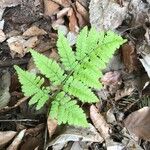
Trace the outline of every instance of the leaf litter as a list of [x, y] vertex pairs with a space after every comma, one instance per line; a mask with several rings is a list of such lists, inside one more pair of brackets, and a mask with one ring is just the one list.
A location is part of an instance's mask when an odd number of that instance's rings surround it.
[[[149, 5], [150, 7], [150, 1], [132, 0], [128, 1], [124, 0], [119, 1], [107, 0], [83, 0], [85, 1], [77, 0], [26, 0], [6, 0], [0, 2], [0, 84], [0, 138], [4, 136], [0, 142], [0, 147], [7, 149], [17, 148], [22, 149], [43, 149], [43, 147], [57, 149], [67, 148], [70, 149], [86, 149], [90, 148], [94, 150], [98, 148], [111, 150], [116, 149], [143, 149], [148, 150], [150, 145], [149, 140], [150, 135], [149, 128], [149, 112], [150, 90], [149, 86], [150, 70], [150, 16]], [[117, 33], [128, 39], [128, 42], [119, 49], [114, 56], [103, 72], [104, 75], [102, 79], [104, 85], [103, 89], [96, 92], [101, 102], [91, 106], [84, 106], [87, 112], [87, 118], [92, 125], [87, 129], [78, 129], [74, 127], [58, 126], [57, 123], [46, 117], [46, 107], [38, 112], [36, 112], [34, 107], [29, 107], [27, 103], [29, 97], [23, 97], [23, 93], [20, 92], [20, 85], [14, 82], [18, 82], [11, 77], [15, 75], [12, 65], [18, 64], [34, 73], [39, 73], [31, 59], [29, 62], [30, 56], [27, 50], [29, 48], [33, 48], [42, 53], [59, 61], [56, 48], [57, 34], [57, 30], [61, 30], [67, 37], [72, 47], [75, 44], [77, 35], [80, 29], [86, 25], [93, 26], [98, 30], [112, 30]], [[53, 91], [58, 88], [54, 87]], [[138, 139], [143, 142], [136, 141]]]

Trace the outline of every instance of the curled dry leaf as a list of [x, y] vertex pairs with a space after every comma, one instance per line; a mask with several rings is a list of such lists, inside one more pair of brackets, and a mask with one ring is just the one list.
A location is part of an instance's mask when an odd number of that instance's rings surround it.
[[88, 142], [92, 143], [90, 142], [98, 142], [102, 143], [103, 141], [103, 139], [92, 125], [90, 124], [88, 128], [82, 128], [78, 127], [68, 126], [63, 134], [62, 134], [52, 141], [47, 145], [47, 148], [51, 146], [52, 146], [53, 150], [58, 150], [63, 148], [68, 142], [73, 141]]
[[37, 37], [35, 36], [36, 37], [32, 37], [27, 40], [23, 39], [25, 38], [21, 36], [16, 36], [9, 38], [7, 41], [9, 47], [11, 51], [11, 56], [14, 57], [17, 53], [19, 57], [23, 57], [27, 52], [27, 49], [30, 48], [34, 48], [38, 43], [39, 42]]
[[122, 55], [122, 59], [126, 70], [130, 73], [134, 71], [137, 71], [138, 70], [138, 66], [137, 64], [138, 60], [137, 59], [137, 55], [135, 47], [135, 46], [131, 41], [123, 45], [121, 49]]
[[25, 129], [21, 131], [20, 132], [14, 140], [9, 146], [6, 150], [17, 150], [18, 148], [18, 147], [22, 141], [23, 138], [26, 131], [26, 129]]
[[[62, 18], [60, 18], [56, 20], [52, 23], [52, 26], [54, 30], [58, 30], [60, 26], [65, 26], [63, 25], [64, 23], [64, 19]], [[67, 28], [66, 26], [64, 27]], [[67, 30], [68, 30], [69, 29], [67, 29]]]
[[11, 140], [12, 140], [17, 133], [18, 132], [12, 131], [4, 131], [2, 132], [1, 130], [0, 135], [0, 148], [4, 146], [6, 144]]
[[106, 117], [107, 118], [107, 122], [112, 124], [116, 124], [116, 119], [114, 114], [115, 114], [114, 110], [113, 109], [109, 109], [107, 112]]
[[44, 0], [44, 15], [49, 16], [56, 14], [59, 10], [59, 5], [56, 3], [50, 0]]
[[6, 35], [5, 34], [1, 29], [0, 32], [0, 43], [1, 43], [6, 40]]
[[18, 101], [14, 106], [10, 107], [7, 106], [0, 110], [0, 113], [4, 113], [5, 111], [5, 113], [10, 110], [17, 107], [28, 99], [30, 97], [24, 97], [19, 100]]
[[81, 28], [87, 25], [88, 23], [78, 11], [76, 9], [76, 15], [78, 22], [79, 27]]
[[79, 27], [78, 26], [77, 20], [74, 10], [72, 8], [68, 11], [69, 23], [69, 27], [70, 31], [75, 32], [75, 33], [78, 32]]
[[98, 112], [97, 108], [93, 105], [90, 107], [90, 117], [94, 125], [100, 133], [105, 140], [109, 138], [110, 137], [109, 132], [110, 134], [110, 127], [105, 120], [103, 116], [99, 113]]
[[34, 25], [33, 26], [26, 30], [23, 34], [23, 36], [30, 36], [28, 37], [33, 36], [38, 36], [47, 34], [47, 32], [45, 30], [41, 29]]
[[149, 118], [150, 112], [150, 107], [144, 107], [140, 109], [139, 110], [132, 113], [124, 120], [125, 127], [129, 130], [130, 134], [137, 137], [145, 140], [150, 141], [150, 116]]
[[65, 16], [66, 14], [67, 16], [67, 14], [70, 9], [70, 7], [65, 7], [67, 8], [64, 8], [57, 13], [57, 18], [61, 18]]
[[57, 121], [52, 119], [49, 117], [48, 116], [47, 123], [48, 128], [49, 138], [51, 138], [55, 131], [57, 127]]
[[76, 2], [76, 6], [77, 10], [83, 17], [87, 22], [89, 21], [89, 17], [88, 12], [85, 8], [85, 7], [82, 6], [81, 3], [80, 4], [77, 0]]
[[12, 57], [14, 57], [14, 56], [17, 52], [20, 56], [21, 54], [21, 57], [23, 57], [25, 53], [24, 50], [24, 45], [23, 44], [25, 43], [25, 39], [22, 38], [24, 37], [18, 36], [14, 37], [12, 37], [7, 40], [9, 48], [10, 48]]

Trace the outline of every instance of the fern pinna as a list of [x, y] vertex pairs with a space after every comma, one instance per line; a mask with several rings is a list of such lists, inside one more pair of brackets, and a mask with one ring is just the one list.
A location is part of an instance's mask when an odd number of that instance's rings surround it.
[[98, 97], [91, 91], [94, 89], [98, 89], [102, 87], [102, 86], [99, 80], [102, 76], [102, 72], [101, 70], [105, 68], [109, 60], [113, 55], [116, 49], [117, 49], [126, 41], [120, 36], [110, 31], [106, 32], [97, 32], [93, 27], [88, 31], [88, 27], [84, 27], [81, 31], [77, 37], [76, 45], [76, 49], [77, 50], [73, 51], [69, 44], [67, 39], [62, 33], [58, 33], [58, 39], [57, 44], [58, 52], [60, 56], [60, 61], [59, 63], [52, 59], [50, 59], [43, 55], [31, 49], [30, 50], [32, 56], [35, 64], [42, 74], [51, 81], [51, 85], [60, 87], [58, 91], [54, 94], [51, 90], [50, 86], [46, 87], [43, 85], [44, 79], [36, 75], [23, 70], [17, 66], [14, 66], [18, 74], [20, 81], [22, 85], [22, 90], [25, 96], [30, 96], [32, 97], [29, 102], [29, 104], [36, 104], [36, 108], [39, 109], [50, 99], [52, 100], [51, 105], [50, 114], [51, 118], [57, 119], [59, 124], [63, 124], [67, 123], [73, 125], [87, 127], [88, 125], [85, 114], [81, 108], [77, 105], [77, 99], [84, 103], [91, 103], [98, 102]]

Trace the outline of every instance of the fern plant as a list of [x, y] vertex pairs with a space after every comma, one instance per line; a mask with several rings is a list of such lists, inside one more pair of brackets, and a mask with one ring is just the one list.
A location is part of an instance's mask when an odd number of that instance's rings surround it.
[[[102, 72], [101, 70], [105, 68], [109, 60], [113, 55], [116, 49], [117, 49], [126, 41], [120, 36], [110, 31], [106, 32], [97, 32], [93, 27], [88, 31], [88, 27], [84, 27], [81, 31], [77, 37], [76, 48], [74, 52], [68, 42], [66, 38], [62, 33], [58, 33], [58, 39], [57, 44], [58, 52], [60, 56], [60, 62], [56, 62], [55, 60], [47, 58], [47, 57], [31, 49], [29, 50], [33, 58], [34, 62], [37, 67], [45, 77], [49, 79], [51, 83], [50, 86], [46, 87], [43, 85], [44, 79], [36, 75], [23, 70], [20, 67], [16, 66], [15, 67], [22, 85], [22, 90], [25, 96], [31, 96], [29, 103], [31, 105], [36, 103], [36, 109], [40, 109], [48, 100], [52, 100], [49, 115], [53, 118], [58, 120], [58, 124], [63, 124], [67, 123], [73, 125], [87, 127], [88, 125], [85, 114], [82, 110], [77, 103], [77, 99], [84, 103], [91, 103], [98, 102], [98, 98], [93, 92], [92, 90], [98, 88], [98, 89], [102, 87], [102, 85], [99, 80], [102, 76]], [[55, 93], [50, 90], [51, 86], [55, 86], [59, 87], [57, 92]]]

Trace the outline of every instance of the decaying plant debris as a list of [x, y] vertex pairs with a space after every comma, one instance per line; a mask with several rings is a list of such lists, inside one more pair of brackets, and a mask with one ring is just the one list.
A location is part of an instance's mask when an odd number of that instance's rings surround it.
[[[150, 145], [149, 141], [150, 137], [149, 115], [150, 99], [150, 0], [121, 0], [117, 1], [111, 0], [2, 0], [0, 3], [0, 149], [19, 149], [23, 150], [30, 149], [71, 149], [107, 149], [111, 150], [116, 149], [131, 149], [150, 150]], [[36, 111], [34, 106], [29, 108], [28, 104], [29, 98], [24, 96], [20, 89], [20, 85], [18, 81], [17, 76], [12, 65], [19, 65], [33, 73], [39, 74], [39, 70], [35, 67], [27, 48], [32, 48], [45, 55], [58, 61], [60, 60], [56, 47], [57, 35], [57, 31], [61, 30], [68, 39], [72, 47], [76, 42], [76, 37], [79, 32], [85, 25], [94, 27], [99, 31], [112, 30], [128, 40], [115, 54], [108, 65], [103, 71], [104, 76], [101, 81], [105, 87], [100, 90], [95, 90], [95, 94], [99, 97], [99, 102], [91, 106], [87, 104], [80, 105], [85, 111], [90, 124], [90, 128], [78, 128], [70, 126], [58, 126], [56, 121], [46, 117], [46, 108]], [[52, 91], [56, 91], [58, 87], [53, 87]], [[48, 80], [44, 82], [47, 85]]]

